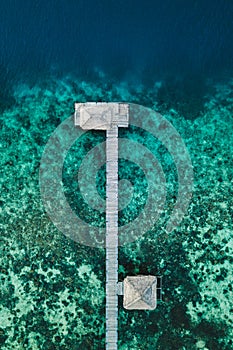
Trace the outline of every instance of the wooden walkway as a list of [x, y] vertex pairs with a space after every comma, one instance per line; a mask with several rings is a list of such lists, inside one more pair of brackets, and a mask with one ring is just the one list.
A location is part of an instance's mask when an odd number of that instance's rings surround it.
[[108, 130], [107, 129], [106, 150], [106, 350], [117, 350], [118, 330], [118, 293], [117, 289], [118, 279], [118, 128], [117, 125]]
[[128, 127], [129, 121], [129, 104], [118, 102], [88, 102], [84, 103], [75, 103], [75, 109], [74, 122], [75, 126], [79, 126], [84, 130], [106, 130], [106, 218], [106, 350], [117, 350], [118, 332], [118, 295], [123, 295], [123, 286], [122, 282], [118, 284], [118, 127]]

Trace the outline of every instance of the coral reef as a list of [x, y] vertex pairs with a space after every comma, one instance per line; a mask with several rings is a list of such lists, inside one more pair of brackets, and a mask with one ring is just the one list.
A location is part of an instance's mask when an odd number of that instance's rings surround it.
[[[188, 212], [179, 227], [169, 235], [163, 229], [175, 200], [177, 185], [176, 169], [166, 155], [166, 150], [147, 133], [131, 128], [121, 131], [120, 136], [133, 139], [153, 150], [167, 175], [168, 188], [164, 214], [149, 232], [136, 241], [119, 248], [119, 281], [128, 275], [143, 274], [163, 275], [163, 300], [154, 311], [128, 311], [123, 309], [121, 299], [119, 314], [119, 349], [147, 349], [176, 350], [181, 349], [232, 350], [232, 251], [233, 247], [232, 226], [232, 185], [233, 173], [232, 154], [233, 114], [232, 80], [213, 86], [213, 94], [206, 100], [204, 86], [193, 98], [194, 102], [178, 93], [176, 84], [158, 85], [147, 90], [143, 87], [131, 89], [126, 85], [105, 79], [104, 84], [75, 80], [71, 75], [60, 79], [51, 79], [32, 86], [22, 84], [14, 87], [12, 108], [3, 111], [0, 116], [1, 124], [2, 171], [0, 181], [2, 189], [0, 201], [1, 205], [0, 270], [1, 283], [0, 300], [0, 347], [4, 350], [68, 349], [93, 350], [104, 349], [105, 335], [105, 253], [103, 249], [93, 249], [70, 240], [55, 228], [44, 211], [40, 196], [38, 178], [40, 158], [49, 137], [59, 123], [72, 115], [74, 101], [124, 101], [147, 105], [155, 109], [164, 102], [170, 106], [164, 109], [164, 115], [176, 128], [181, 135], [190, 153], [195, 173], [193, 195]], [[75, 201], [80, 197], [71, 191], [76, 190], [75, 167], [96, 142], [102, 142], [103, 136], [88, 132], [67, 158], [64, 168], [64, 183], [66, 194], [78, 216], [80, 207]], [[142, 173], [135, 165], [120, 160], [119, 176], [130, 180], [135, 188], [134, 196], [127, 210], [120, 214], [121, 224], [130, 221], [144, 205], [146, 183]], [[104, 198], [104, 166], [97, 176], [99, 194]], [[82, 215], [92, 215], [87, 209]], [[101, 214], [95, 220], [101, 220]]]

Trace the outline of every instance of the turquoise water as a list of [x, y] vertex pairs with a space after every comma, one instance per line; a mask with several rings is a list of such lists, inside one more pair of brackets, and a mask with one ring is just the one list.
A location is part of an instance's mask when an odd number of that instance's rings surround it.
[[[91, 248], [70, 240], [57, 230], [46, 214], [41, 201], [38, 179], [40, 160], [47, 140], [58, 124], [73, 114], [73, 102], [86, 100], [85, 91], [99, 94], [98, 98], [107, 99], [105, 88], [99, 85], [65, 78], [51, 79], [33, 86], [19, 85], [14, 89], [14, 105], [1, 114], [1, 144], [3, 152], [2, 161], [4, 168], [1, 179], [1, 277], [0, 337], [2, 349], [104, 349], [105, 336], [105, 253], [103, 248]], [[119, 281], [128, 275], [143, 274], [152, 274], [163, 276], [163, 299], [154, 311], [126, 311], [119, 300], [119, 349], [232, 349], [232, 285], [232, 199], [230, 186], [232, 179], [232, 80], [212, 84], [212, 95], [206, 96], [204, 108], [196, 118], [184, 118], [180, 111], [168, 108], [164, 115], [177, 129], [187, 146], [194, 168], [194, 185], [193, 194], [188, 211], [179, 227], [169, 235], [164, 230], [177, 190], [177, 179], [175, 167], [166, 155], [167, 151], [147, 133], [131, 128], [121, 131], [120, 136], [134, 139], [152, 149], [164, 169], [168, 186], [167, 199], [162, 216], [146, 234], [119, 249]], [[77, 185], [76, 171], [88, 151], [105, 138], [102, 132], [88, 132], [68, 153], [63, 172], [65, 193], [77, 215], [82, 213], [83, 218], [90, 221], [94, 214], [80, 200]], [[141, 170], [129, 162], [120, 160], [119, 177], [130, 179], [135, 189], [134, 195], [143, 198], [139, 205], [132, 196], [132, 201], [120, 215], [121, 225], [142, 209], [148, 192], [145, 178]], [[141, 92], [136, 93], [125, 86], [117, 86], [120, 100], [140, 102]], [[97, 177], [97, 185], [100, 196], [105, 199], [105, 168], [101, 167]], [[154, 95], [154, 108], [156, 108], [156, 88], [144, 92], [144, 100], [149, 106]], [[95, 217], [95, 224], [105, 226], [104, 219], [98, 212]]]

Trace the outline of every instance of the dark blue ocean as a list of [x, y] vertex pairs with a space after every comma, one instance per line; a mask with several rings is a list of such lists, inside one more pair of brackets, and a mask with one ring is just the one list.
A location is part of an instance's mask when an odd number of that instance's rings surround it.
[[[150, 297], [157, 299], [157, 306], [154, 310], [125, 309], [125, 296], [119, 296], [118, 325], [118, 350], [233, 350], [232, 270], [233, 258], [233, 186], [233, 0], [147, 0], [143, 1], [45, 0], [0, 0], [0, 147], [1, 151], [0, 196], [0, 350], [105, 350], [106, 259], [105, 242], [105, 211], [93, 203], [100, 203], [104, 209], [106, 199], [105, 132], [101, 130], [89, 130], [85, 133], [73, 123], [74, 102], [129, 102], [129, 127], [119, 129], [119, 159], [118, 166], [119, 196], [118, 227], [119, 233], [118, 266], [118, 280], [123, 283], [128, 276], [158, 276], [156, 291], [148, 288], [147, 299], [139, 300], [144, 306]], [[76, 223], [76, 217], [82, 221], [82, 238]], [[174, 225], [173, 230], [166, 230], [171, 217]], [[129, 232], [133, 238], [129, 243]]]
[[55, 72], [61, 74], [73, 72], [90, 78], [96, 69], [100, 69], [118, 79], [141, 79], [148, 81], [159, 79], [171, 75], [181, 75], [195, 73], [209, 77], [217, 75], [228, 74], [232, 72], [233, 48], [232, 42], [233, 24], [233, 2], [225, 0], [214, 1], [186, 0], [142, 1], [59, 1], [28, 1], [9, 0], [0, 2], [0, 34], [1, 64], [2, 70], [16, 75], [15, 80], [19, 76], [32, 76], [36, 79], [46, 73]]

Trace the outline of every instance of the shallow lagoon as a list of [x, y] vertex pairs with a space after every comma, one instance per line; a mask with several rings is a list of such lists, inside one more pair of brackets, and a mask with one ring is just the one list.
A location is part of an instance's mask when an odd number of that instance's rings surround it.
[[[122, 308], [122, 300], [119, 301], [119, 349], [232, 349], [232, 343], [232, 219], [232, 117], [232, 80], [209, 83], [212, 88], [207, 90], [203, 107], [193, 118], [190, 110], [189, 118], [185, 118], [182, 108], [167, 106], [158, 102], [158, 84], [149, 89], [142, 86], [134, 89], [126, 84], [120, 84], [109, 79], [108, 88], [100, 82], [93, 83], [66, 76], [61, 79], [54, 78], [32, 85], [16, 84], [13, 91], [14, 104], [1, 113], [1, 139], [3, 171], [1, 177], [1, 277], [0, 338], [2, 349], [104, 349], [105, 333], [105, 249], [87, 247], [69, 239], [56, 229], [46, 214], [41, 201], [38, 178], [40, 161], [47, 140], [56, 127], [73, 113], [73, 102], [78, 101], [95, 100], [112, 101], [123, 100], [145, 105], [163, 113], [164, 117], [172, 123], [182, 137], [190, 154], [194, 171], [194, 189], [188, 212], [177, 229], [168, 235], [163, 229], [173, 204], [177, 188], [175, 168], [167, 157], [165, 148], [155, 145], [154, 150], [167, 176], [168, 196], [163, 215], [149, 232], [119, 249], [119, 279], [136, 274], [154, 274], [163, 276], [163, 298], [155, 311], [127, 311]], [[65, 164], [63, 175], [66, 195], [77, 214], [82, 210], [82, 215], [88, 219], [89, 211], [78, 203], [79, 195], [73, 195], [77, 188], [75, 171], [80, 161], [96, 142], [103, 142], [104, 135], [89, 131], [79, 144], [74, 146]], [[132, 169], [132, 165], [123, 163], [118, 175], [131, 178], [142, 204], [146, 192], [141, 185], [145, 180], [139, 169]], [[130, 137], [151, 147], [151, 142], [155, 142], [149, 135], [137, 133], [132, 127], [121, 132], [120, 136]], [[99, 192], [104, 199], [104, 167], [98, 175]], [[122, 222], [135, 211], [141, 210], [133, 200], [128, 213], [121, 217]], [[103, 219], [97, 215], [96, 222]]]

